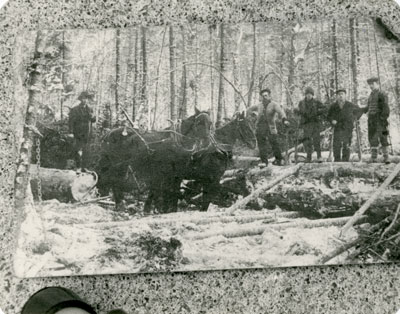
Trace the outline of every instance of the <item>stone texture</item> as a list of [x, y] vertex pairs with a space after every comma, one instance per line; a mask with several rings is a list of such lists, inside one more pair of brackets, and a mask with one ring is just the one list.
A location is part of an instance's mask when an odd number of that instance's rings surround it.
[[278, 0], [187, 0], [142, 0], [138, 1], [116, 0], [91, 1], [87, 0], [11, 0], [0, 12], [0, 192], [0, 307], [5, 314], [19, 313], [23, 304], [32, 293], [45, 286], [58, 285], [70, 288], [84, 298], [102, 313], [117, 307], [125, 308], [128, 313], [325, 313], [395, 313], [400, 307], [400, 266], [395, 264], [359, 266], [340, 266], [203, 272], [100, 276], [61, 278], [41, 278], [26, 280], [15, 278], [12, 274], [12, 256], [14, 248], [19, 214], [13, 208], [13, 181], [17, 156], [16, 141], [13, 134], [17, 125], [21, 126], [23, 121], [15, 121], [13, 97], [13, 84], [11, 74], [13, 45], [16, 35], [22, 31], [40, 29], [127, 27], [140, 24], [155, 25], [166, 23], [217, 23], [221, 21], [231, 23], [272, 20], [285, 22], [294, 19], [333, 18], [347, 18], [351, 16], [380, 17], [395, 33], [400, 34], [400, 7], [388, 0], [343, 0], [339, 1], [321, 0], [308, 1]]

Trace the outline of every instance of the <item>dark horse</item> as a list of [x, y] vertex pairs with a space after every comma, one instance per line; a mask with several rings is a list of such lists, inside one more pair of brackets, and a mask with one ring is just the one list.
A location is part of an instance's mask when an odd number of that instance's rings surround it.
[[256, 146], [256, 138], [248, 120], [246, 118], [244, 113], [239, 113], [234, 116], [234, 119], [215, 131], [215, 141], [207, 148], [194, 153], [191, 159], [189, 172], [185, 179], [194, 180], [195, 184], [191, 187], [196, 191], [202, 191], [202, 199], [201, 210], [207, 210], [210, 203], [218, 194], [220, 190], [220, 180], [224, 173], [232, 156], [232, 149], [234, 144], [238, 140], [245, 144], [253, 150]]
[[[141, 181], [154, 186], [154, 181], [155, 174], [152, 170], [163, 170], [163, 159], [171, 158], [171, 156], [160, 154], [156, 147], [162, 147], [167, 148], [166, 144], [177, 149], [186, 150], [192, 148], [196, 145], [199, 147], [208, 143], [210, 133], [211, 121], [208, 113], [196, 110], [195, 114], [183, 120], [179, 124], [160, 131], [153, 131], [141, 134], [135, 129], [122, 127], [110, 131], [104, 139], [99, 163], [96, 170], [99, 176], [99, 180], [97, 186], [101, 195], [107, 195], [111, 187], [117, 207], [121, 206], [123, 199], [123, 193], [132, 191], [133, 187], [127, 183], [127, 179], [129, 175], [137, 176]], [[170, 148], [166, 151], [171, 155]]]

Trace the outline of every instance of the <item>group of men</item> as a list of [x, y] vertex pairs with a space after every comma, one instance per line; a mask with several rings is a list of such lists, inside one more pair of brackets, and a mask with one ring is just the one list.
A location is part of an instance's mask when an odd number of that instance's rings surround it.
[[[317, 152], [317, 162], [322, 162], [321, 149], [321, 135], [323, 120], [327, 120], [333, 128], [333, 154], [335, 162], [349, 161], [351, 144], [354, 122], [360, 118], [363, 113], [368, 113], [368, 137], [371, 149], [371, 162], [376, 162], [380, 143], [385, 163], [389, 162], [388, 147], [388, 120], [390, 112], [387, 94], [380, 90], [379, 78], [373, 77], [366, 80], [372, 90], [366, 107], [361, 108], [346, 100], [346, 89], [340, 89], [336, 91], [336, 100], [329, 108], [327, 116], [325, 106], [314, 97], [314, 90], [310, 87], [305, 88], [305, 96], [294, 111], [300, 118], [299, 126], [303, 131], [302, 141], [307, 155], [306, 161], [311, 163], [313, 151]], [[290, 126], [286, 114], [276, 102], [272, 101], [270, 89], [266, 88], [260, 92], [262, 100], [260, 106], [249, 107], [248, 114], [258, 110], [258, 116], [256, 126], [256, 134], [261, 161], [267, 165], [269, 152], [268, 147], [268, 141], [275, 159], [273, 165], [284, 165], [276, 123], [277, 118], [280, 118], [285, 126]], [[75, 138], [75, 145], [78, 156], [76, 162], [78, 168], [84, 168], [87, 164], [87, 149], [91, 131], [91, 125], [96, 119], [90, 105], [94, 99], [95, 94], [85, 91], [78, 96], [79, 105], [71, 109], [69, 116], [69, 123], [70, 137]]]
[[[346, 100], [346, 89], [338, 89], [336, 100], [327, 110], [321, 102], [314, 97], [314, 91], [310, 86], [305, 89], [305, 97], [300, 102], [294, 113], [300, 117], [299, 126], [303, 133], [302, 141], [307, 155], [305, 160], [311, 163], [313, 151], [317, 152], [317, 162], [322, 162], [321, 149], [321, 133], [323, 129], [323, 121], [327, 120], [331, 125], [333, 130], [333, 154], [335, 163], [349, 161], [351, 142], [354, 124], [364, 113], [368, 113], [368, 137], [371, 149], [371, 162], [376, 162], [380, 143], [385, 163], [389, 163], [388, 145], [388, 120], [390, 112], [387, 94], [380, 90], [379, 78], [373, 77], [367, 80], [371, 93], [366, 107], [361, 108]], [[261, 161], [267, 165], [269, 152], [267, 144], [268, 140], [275, 158], [273, 164], [278, 165], [284, 164], [279, 143], [276, 121], [279, 117], [285, 126], [289, 126], [286, 114], [278, 104], [272, 101], [270, 89], [266, 88], [260, 92], [262, 100], [260, 106], [249, 107], [249, 112], [259, 111], [256, 126], [256, 133]]]

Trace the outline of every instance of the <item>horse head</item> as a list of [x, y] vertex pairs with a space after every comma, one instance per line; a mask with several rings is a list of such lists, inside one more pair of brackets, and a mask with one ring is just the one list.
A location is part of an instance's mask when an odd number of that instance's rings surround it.
[[181, 131], [182, 135], [189, 137], [203, 140], [209, 138], [212, 122], [209, 113], [205, 111], [201, 111], [195, 108], [195, 114], [183, 120], [181, 124]]

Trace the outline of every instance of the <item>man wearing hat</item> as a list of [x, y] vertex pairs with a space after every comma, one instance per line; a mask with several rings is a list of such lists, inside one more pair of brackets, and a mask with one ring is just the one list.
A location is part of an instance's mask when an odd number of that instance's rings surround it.
[[317, 153], [318, 162], [322, 162], [320, 142], [321, 142], [321, 138], [320, 134], [322, 127], [321, 122], [321, 118], [325, 112], [325, 108], [322, 103], [314, 98], [314, 90], [310, 87], [305, 88], [305, 98], [299, 102], [298, 109], [294, 110], [300, 115], [300, 126], [303, 130], [304, 136], [304, 145], [307, 155], [307, 162], [311, 162], [312, 158], [312, 154], [315, 149]]
[[350, 148], [354, 124], [354, 120], [358, 119], [362, 113], [360, 108], [352, 103], [346, 100], [346, 89], [339, 89], [336, 93], [337, 95], [336, 102], [333, 103], [329, 109], [327, 118], [333, 128], [333, 153], [335, 162], [345, 162], [349, 161], [350, 155]]
[[259, 114], [256, 124], [256, 136], [259, 150], [260, 160], [268, 166], [268, 154], [267, 139], [271, 146], [275, 159], [273, 163], [275, 165], [283, 166], [283, 159], [279, 143], [276, 123], [277, 115], [281, 119], [286, 126], [289, 125], [285, 113], [279, 105], [271, 100], [271, 93], [270, 89], [266, 88], [260, 91], [260, 95], [262, 99], [262, 102], [260, 106], [255, 105], [248, 109], [248, 114], [258, 110]]
[[368, 99], [367, 107], [363, 108], [364, 112], [368, 112], [368, 137], [371, 149], [371, 162], [376, 162], [377, 160], [379, 144], [380, 143], [382, 147], [382, 151], [385, 163], [389, 163], [388, 145], [389, 147], [388, 137], [389, 133], [388, 128], [388, 120], [390, 111], [387, 94], [380, 90], [379, 78], [375, 77], [370, 77], [367, 81], [371, 90], [371, 93]]
[[80, 102], [79, 104], [71, 109], [69, 115], [69, 125], [70, 137], [73, 137], [75, 140], [75, 147], [78, 154], [76, 159], [77, 167], [84, 168], [87, 164], [87, 145], [89, 141], [91, 132], [91, 124], [96, 121], [93, 111], [90, 105], [94, 98], [94, 94], [87, 91], [82, 91], [78, 98]]

